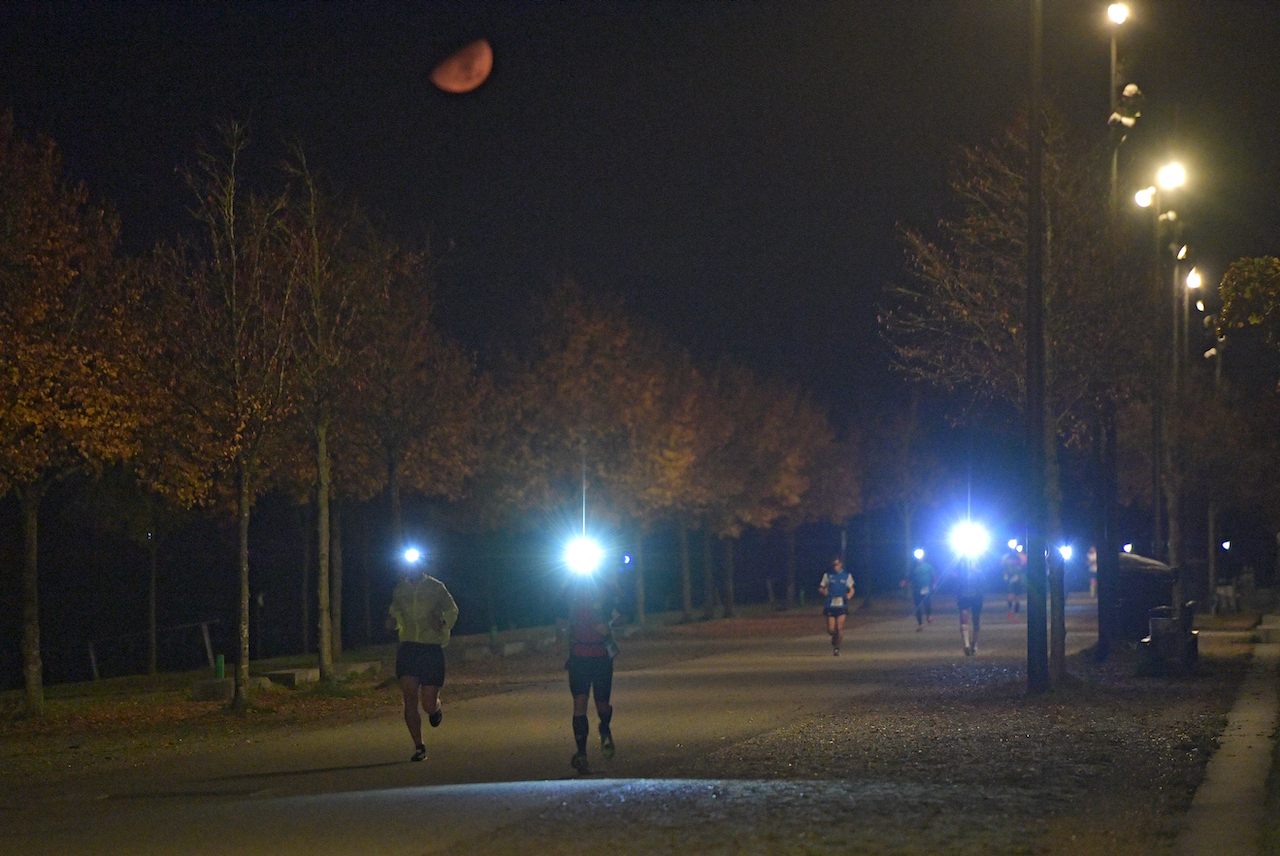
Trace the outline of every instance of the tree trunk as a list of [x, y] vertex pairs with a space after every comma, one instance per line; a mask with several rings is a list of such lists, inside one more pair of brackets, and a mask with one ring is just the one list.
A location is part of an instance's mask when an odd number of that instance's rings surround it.
[[646, 571], [645, 562], [644, 542], [647, 529], [647, 525], [641, 524], [638, 529], [638, 533], [636, 541], [635, 572], [635, 621], [637, 625], [643, 625], [646, 620], [645, 585], [645, 575]]
[[391, 517], [393, 544], [392, 553], [398, 555], [404, 548], [404, 533], [400, 486], [400, 474], [398, 462], [394, 454], [388, 452], [387, 464], [388, 468], [388, 479], [387, 490]]
[[796, 598], [797, 561], [796, 556], [796, 528], [789, 528], [786, 532], [786, 579], [785, 608], [789, 610], [794, 609]]
[[734, 544], [735, 539], [726, 537], [724, 552], [724, 618], [734, 618], [735, 594], [735, 580]]
[[1056, 431], [1051, 420], [1045, 419], [1045, 498], [1048, 521], [1047, 531], [1052, 535], [1049, 540], [1048, 577], [1050, 617], [1049, 627], [1050, 637], [1048, 668], [1051, 686], [1058, 684], [1065, 675], [1065, 597], [1064, 562], [1057, 550], [1062, 538], [1060, 469]]
[[914, 556], [913, 537], [913, 509], [905, 504], [901, 504], [899, 509], [904, 536], [904, 563], [902, 579], [909, 580]]
[[682, 608], [682, 619], [685, 623], [692, 621], [693, 615], [692, 585], [688, 527], [686, 521], [681, 519], [677, 524], [681, 560]]
[[704, 526], [703, 531], [704, 548], [703, 555], [704, 597], [703, 614], [705, 619], [709, 620], [716, 617], [715, 613], [717, 600], [715, 577], [713, 538], [709, 526]]
[[156, 675], [158, 671], [157, 630], [157, 578], [158, 556], [158, 535], [154, 530], [150, 533], [149, 544], [148, 615], [148, 674], [152, 676]]
[[241, 461], [239, 467], [238, 528], [238, 560], [239, 578], [238, 643], [237, 662], [234, 679], [234, 695], [231, 706], [236, 709], [242, 709], [248, 706], [247, 689], [249, 674], [249, 614], [250, 604], [249, 581], [249, 531], [251, 504], [250, 472], [246, 462]]
[[47, 487], [42, 483], [19, 486], [16, 490], [21, 510], [23, 533], [23, 632], [22, 643], [26, 707], [28, 715], [41, 718], [44, 714], [43, 669], [41, 655], [38, 574], [38, 527], [39, 509]]
[[300, 651], [305, 654], [310, 652], [310, 604], [311, 539], [310, 532], [309, 504], [305, 503], [298, 509], [299, 528], [301, 533], [300, 601], [301, 616], [300, 621], [301, 630]]
[[1206, 515], [1208, 539], [1207, 547], [1208, 555], [1208, 598], [1210, 603], [1214, 605], [1211, 611], [1216, 614], [1216, 591], [1218, 575], [1217, 570], [1218, 547], [1217, 530], [1217, 503], [1211, 499], [1208, 504]]
[[1185, 563], [1182, 556], [1180, 499], [1182, 478], [1179, 470], [1177, 457], [1172, 442], [1165, 442], [1166, 465], [1165, 498], [1167, 519], [1166, 523], [1168, 542], [1168, 564], [1174, 569], [1173, 606], [1180, 609], [1185, 599], [1187, 584]]
[[493, 562], [485, 562], [485, 579], [486, 610], [489, 627], [489, 633], [491, 645], [496, 645], [498, 629], [496, 614], [495, 576], [496, 572]]
[[1113, 475], [1110, 471], [1112, 438], [1109, 428], [1110, 417], [1105, 412], [1094, 427], [1092, 468], [1094, 503], [1091, 525], [1091, 542], [1096, 549], [1097, 601], [1098, 640], [1095, 652], [1097, 661], [1105, 661], [1109, 656], [1116, 637], [1112, 619], [1111, 600], [1118, 559], [1111, 556], [1114, 550], [1114, 532], [1112, 503], [1114, 499], [1111, 483]]
[[363, 628], [363, 637], [365, 644], [372, 644], [374, 640], [374, 624], [372, 618], [372, 570], [374, 566], [372, 551], [373, 540], [366, 517], [365, 525], [361, 527], [361, 575], [360, 579], [361, 605]]
[[342, 504], [338, 501], [333, 501], [330, 508], [331, 528], [331, 565], [330, 569], [331, 585], [330, 607], [331, 621], [331, 652], [334, 660], [340, 660], [343, 652], [343, 625], [342, 616], [343, 594], [343, 571]]
[[323, 418], [317, 422], [315, 431], [317, 458], [317, 588], [317, 616], [319, 675], [321, 681], [326, 682], [333, 680], [333, 657], [331, 640], [329, 559], [331, 546], [330, 539], [329, 502], [331, 477], [328, 447], [328, 422]]

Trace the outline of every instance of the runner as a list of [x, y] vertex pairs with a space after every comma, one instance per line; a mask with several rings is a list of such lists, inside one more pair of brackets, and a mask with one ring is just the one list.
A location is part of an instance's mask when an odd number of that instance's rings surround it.
[[966, 561], [958, 573], [957, 607], [959, 611], [961, 636], [965, 655], [970, 656], [977, 653], [977, 640], [983, 603], [984, 589], [981, 570], [971, 561]]
[[442, 581], [428, 575], [423, 566], [409, 564], [403, 579], [395, 586], [386, 623], [387, 629], [396, 631], [400, 642], [396, 658], [396, 676], [402, 692], [404, 707], [404, 719], [416, 749], [410, 760], [416, 762], [426, 760], [427, 752], [422, 740], [419, 701], [432, 727], [438, 727], [443, 719], [439, 693], [445, 679], [445, 661], [443, 650], [448, 644], [451, 630], [458, 618], [458, 607]]
[[613, 674], [613, 659], [618, 651], [612, 632], [612, 623], [618, 616], [616, 608], [618, 594], [615, 581], [584, 577], [573, 581], [565, 599], [565, 613], [558, 621], [558, 629], [571, 645], [566, 665], [573, 702], [572, 726], [576, 747], [570, 763], [579, 774], [585, 775], [591, 772], [586, 750], [589, 728], [587, 712], [589, 697], [593, 693], [598, 717], [602, 756], [607, 760], [613, 757], [615, 750], [611, 729], [612, 712], [611, 689]]
[[914, 554], [913, 562], [900, 586], [910, 586], [917, 625], [917, 632], [921, 632], [924, 622], [932, 623], [931, 606], [931, 597], [935, 584], [935, 571], [931, 564], [924, 559], [924, 551], [918, 548]]
[[1006, 588], [1006, 595], [1008, 610], [1008, 620], [1012, 621], [1020, 610], [1021, 600], [1025, 590], [1025, 570], [1027, 559], [1025, 553], [1012, 546], [1001, 560], [1001, 565]]
[[818, 591], [827, 600], [823, 611], [826, 618], [828, 632], [831, 638], [833, 656], [839, 656], [841, 642], [848, 612], [848, 601], [854, 594], [854, 583], [852, 575], [846, 571], [841, 557], [836, 555], [832, 561], [833, 571], [823, 574]]

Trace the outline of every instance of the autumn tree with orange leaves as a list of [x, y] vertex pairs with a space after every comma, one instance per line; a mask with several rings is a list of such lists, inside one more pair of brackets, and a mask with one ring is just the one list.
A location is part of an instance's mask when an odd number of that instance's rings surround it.
[[137, 302], [116, 262], [117, 226], [112, 216], [90, 202], [86, 188], [69, 183], [54, 144], [49, 140], [27, 141], [16, 132], [12, 116], [0, 116], [0, 402], [0, 495], [14, 492], [20, 505], [23, 535], [23, 652], [26, 705], [32, 716], [44, 713], [38, 590], [38, 520], [42, 500], [54, 482], [74, 472], [98, 470], [104, 463], [128, 459], [137, 450], [145, 413], [152, 411], [145, 357], [148, 349], [133, 320]]

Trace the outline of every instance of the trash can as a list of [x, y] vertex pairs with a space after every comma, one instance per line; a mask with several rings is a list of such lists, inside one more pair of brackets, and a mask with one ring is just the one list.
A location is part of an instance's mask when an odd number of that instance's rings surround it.
[[1162, 607], [1172, 607], [1174, 582], [1176, 574], [1173, 568], [1160, 561], [1130, 553], [1120, 553], [1117, 601], [1117, 609], [1120, 639], [1126, 642], [1136, 643], [1147, 637], [1152, 628], [1149, 622], [1157, 620], [1152, 611]]
[[1151, 610], [1149, 621], [1149, 635], [1140, 641], [1138, 647], [1138, 674], [1143, 675], [1156, 675], [1171, 669], [1182, 671], [1194, 668], [1198, 660], [1198, 631], [1193, 629], [1195, 602], [1189, 600], [1178, 609], [1165, 605]]

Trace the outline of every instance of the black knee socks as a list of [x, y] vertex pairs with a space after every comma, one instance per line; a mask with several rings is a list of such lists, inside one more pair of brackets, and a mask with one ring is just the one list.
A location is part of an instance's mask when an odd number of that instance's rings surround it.
[[577, 750], [580, 754], [585, 753], [588, 734], [588, 718], [585, 714], [580, 716], [576, 715], [572, 717], [572, 726]]
[[599, 731], [602, 736], [611, 734], [610, 726], [612, 715], [612, 708], [610, 705], [605, 711], [599, 713]]

